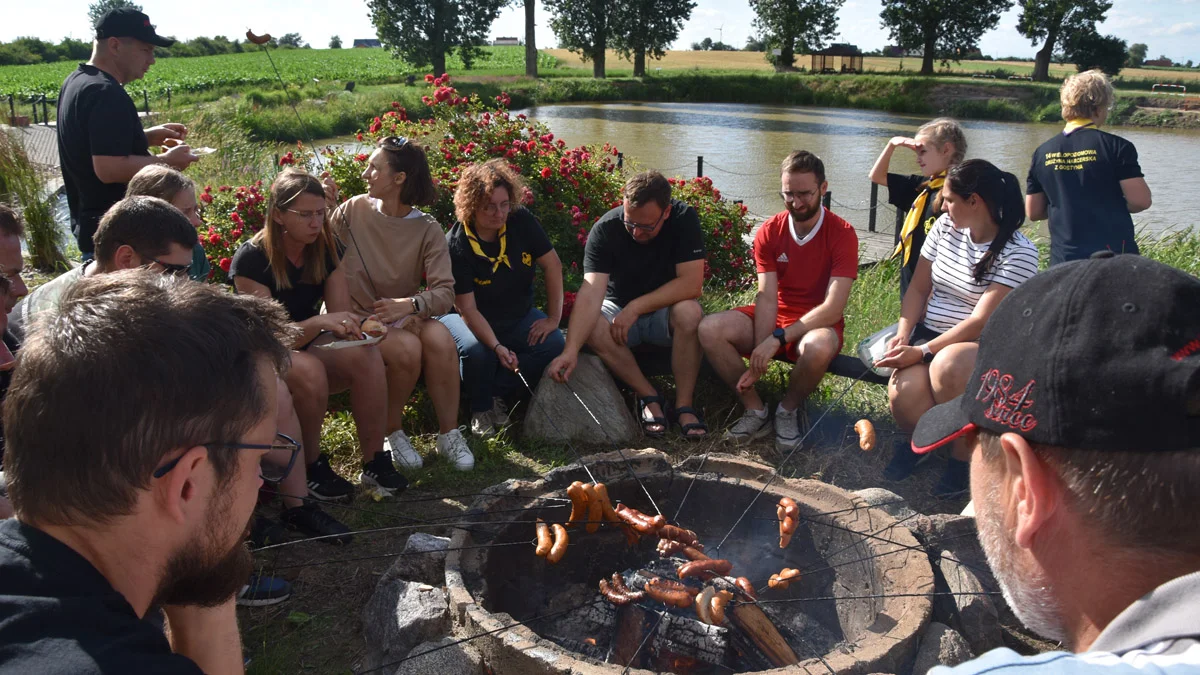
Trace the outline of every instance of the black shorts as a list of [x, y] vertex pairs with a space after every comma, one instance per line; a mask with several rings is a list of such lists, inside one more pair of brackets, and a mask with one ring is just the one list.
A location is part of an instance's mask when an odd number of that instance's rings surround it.
[[923, 323], [918, 323], [913, 331], [909, 341], [909, 345], [914, 346], [918, 346], [927, 343], [940, 336], [943, 333], [932, 330]]

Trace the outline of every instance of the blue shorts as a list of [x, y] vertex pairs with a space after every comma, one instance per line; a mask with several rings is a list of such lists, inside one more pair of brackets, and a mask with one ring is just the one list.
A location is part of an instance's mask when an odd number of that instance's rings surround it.
[[[626, 345], [631, 348], [643, 344], [648, 344], [665, 347], [671, 346], [672, 342], [670, 327], [670, 307], [664, 307], [650, 313], [640, 315], [629, 330]], [[602, 313], [610, 324], [623, 308], [611, 300], [605, 299], [601, 308]]]

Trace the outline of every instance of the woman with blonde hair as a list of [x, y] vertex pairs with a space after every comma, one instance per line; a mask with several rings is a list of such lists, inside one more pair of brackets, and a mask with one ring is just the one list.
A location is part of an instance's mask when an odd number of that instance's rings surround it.
[[417, 208], [434, 203], [437, 196], [424, 148], [402, 137], [385, 137], [371, 154], [362, 175], [368, 186], [368, 194], [353, 196], [338, 207], [331, 217], [335, 232], [346, 248], [343, 266], [349, 288], [351, 311], [361, 318], [373, 314], [392, 328], [379, 346], [387, 369], [387, 436], [383, 445], [402, 466], [413, 470], [424, 465], [402, 428], [404, 411], [419, 378], [423, 376], [440, 427], [435, 449], [461, 471], [473, 469], [474, 457], [457, 425], [460, 388], [458, 355], [453, 336], [434, 318], [450, 311], [454, 301], [454, 278], [444, 232], [436, 219]]
[[[328, 457], [320, 451], [321, 430], [330, 393], [348, 389], [362, 455], [366, 462], [376, 461], [382, 451], [385, 418], [386, 387], [382, 357], [374, 344], [330, 350], [322, 347], [338, 339], [361, 339], [360, 320], [349, 311], [350, 300], [337, 242], [329, 228], [326, 188], [319, 179], [304, 171], [288, 170], [279, 174], [270, 187], [265, 225], [251, 240], [243, 244], [234, 255], [230, 273], [236, 291], [274, 299], [282, 304], [302, 332], [292, 346], [291, 364], [285, 379], [294, 402], [306, 454], [310, 494], [317, 499], [330, 501], [349, 499], [353, 488], [329, 466]], [[388, 496], [406, 488], [408, 482], [394, 468], [386, 475], [363, 478], [364, 485]], [[323, 302], [328, 313], [319, 312]]]
[[[566, 342], [559, 328], [563, 304], [562, 263], [536, 217], [520, 204], [527, 188], [521, 178], [502, 158], [466, 168], [459, 178], [454, 198], [457, 222], [446, 236], [455, 277], [455, 303], [458, 313], [438, 318], [453, 334], [462, 364], [462, 377], [471, 398], [471, 432], [487, 437], [509, 422], [505, 399], [519, 392], [522, 385], [514, 371], [519, 370], [533, 387], [546, 367], [562, 350]], [[545, 282], [548, 314], [533, 306], [536, 266], [542, 269]]]
[[[177, 170], [163, 164], [150, 164], [139, 170], [128, 183], [125, 196], [150, 196], [162, 199], [178, 209], [186, 216], [191, 224], [199, 230], [204, 224], [198, 213], [198, 204], [193, 180]], [[211, 267], [204, 248], [201, 242], [197, 242], [193, 252], [193, 260], [188, 272], [191, 279], [204, 282], [208, 277]]]
[[1028, 217], [1035, 221], [1049, 219], [1051, 265], [1072, 260], [1086, 259], [1098, 251], [1108, 250], [1117, 253], [1139, 253], [1131, 214], [1147, 210], [1153, 201], [1139, 164], [1136, 148], [1127, 140], [1100, 130], [1113, 104], [1114, 94], [1108, 77], [1097, 69], [1067, 77], [1060, 90], [1062, 116], [1066, 123], [1064, 130], [1038, 147], [1034, 154], [1026, 183], [1025, 205]]
[[[916, 271], [925, 239], [942, 210], [941, 190], [948, 170], [965, 159], [967, 143], [964, 131], [958, 122], [949, 118], [937, 118], [920, 126], [914, 137], [895, 137], [890, 140], [876, 161], [869, 175], [871, 182], [888, 187], [890, 204], [907, 212], [893, 257], [902, 255], [900, 283], [900, 293], [903, 298]], [[921, 174], [909, 175], [888, 172], [893, 152], [900, 146], [914, 151]]]

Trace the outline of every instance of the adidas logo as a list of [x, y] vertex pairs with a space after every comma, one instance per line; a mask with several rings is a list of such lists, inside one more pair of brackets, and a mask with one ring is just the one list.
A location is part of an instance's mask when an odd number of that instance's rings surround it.
[[788, 262], [788, 258], [786, 254], [786, 252], [784, 252], [777, 258], [777, 262], [783, 263], [787, 263]]

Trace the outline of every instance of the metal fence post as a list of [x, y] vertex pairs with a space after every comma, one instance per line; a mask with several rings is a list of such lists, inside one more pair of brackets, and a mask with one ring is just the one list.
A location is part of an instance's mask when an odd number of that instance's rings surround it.
[[623, 168], [623, 153], [618, 153], [617, 158], [618, 156], [617, 163], [617, 169], [619, 170]]
[[830, 208], [832, 197], [832, 191], [827, 191], [824, 195], [822, 199], [823, 204], [826, 209]]
[[48, 125], [48, 118], [47, 99], [45, 94], [42, 94], [41, 98], [43, 117], [43, 123]]
[[36, 96], [30, 99], [32, 111], [33, 121], [34, 126], [39, 123], [38, 118], [38, 112], [37, 101]]
[[703, 168], [704, 159], [703, 156], [697, 156], [697, 177], [701, 177], [704, 175]]
[[10, 110], [10, 121], [16, 117], [15, 112], [15, 108], [14, 97], [12, 94], [8, 94], [8, 99]]
[[894, 231], [894, 245], [898, 245], [900, 242], [900, 235], [904, 222], [907, 211], [903, 211], [897, 207], [896, 211], [896, 215]]
[[871, 182], [869, 218], [868, 231], [874, 233], [876, 230], [877, 208], [878, 192], [879, 185], [875, 182]]

